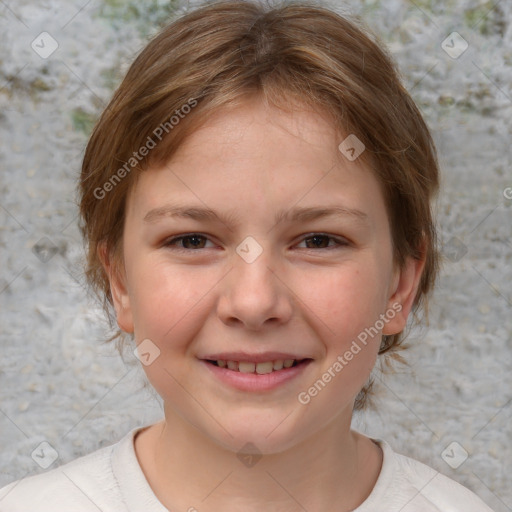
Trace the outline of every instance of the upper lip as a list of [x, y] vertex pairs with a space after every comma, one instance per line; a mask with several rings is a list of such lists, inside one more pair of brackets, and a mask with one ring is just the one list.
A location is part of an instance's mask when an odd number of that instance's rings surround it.
[[238, 352], [229, 352], [215, 353], [199, 358], [203, 360], [211, 360], [215, 361], [219, 360], [230, 361], [239, 361], [259, 363], [260, 362], [266, 362], [280, 360], [295, 360], [310, 359], [309, 357], [300, 355], [281, 352], [267, 352], [255, 354], [245, 353], [247, 352], [236, 351]]

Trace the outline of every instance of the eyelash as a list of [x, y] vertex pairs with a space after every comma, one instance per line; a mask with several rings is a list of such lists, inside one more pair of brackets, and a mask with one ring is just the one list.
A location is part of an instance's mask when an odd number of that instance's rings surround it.
[[[181, 252], [195, 252], [205, 248], [193, 249], [182, 248], [175, 247], [176, 243], [188, 238], [198, 237], [203, 238], [208, 240], [208, 237], [199, 233], [191, 233], [172, 238], [162, 244], [166, 247], [172, 247], [174, 246], [173, 250]], [[307, 240], [312, 239], [316, 237], [322, 237], [327, 238], [334, 241], [338, 246], [326, 247], [321, 247], [317, 249], [313, 248], [304, 248], [307, 250], [311, 250], [315, 251], [319, 249], [331, 250], [350, 245], [347, 240], [335, 237], [322, 233], [312, 233], [301, 239], [301, 242]]]

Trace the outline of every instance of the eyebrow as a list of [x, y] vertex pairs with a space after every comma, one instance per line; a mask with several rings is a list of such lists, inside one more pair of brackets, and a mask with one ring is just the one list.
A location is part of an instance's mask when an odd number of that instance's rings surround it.
[[[225, 215], [220, 214], [209, 208], [190, 206], [182, 206], [169, 204], [150, 210], [144, 217], [144, 222], [153, 223], [164, 218], [186, 218], [201, 221], [220, 222], [226, 225], [238, 223], [238, 218], [233, 212], [229, 212]], [[291, 222], [305, 222], [327, 217], [351, 217], [357, 221], [364, 222], [368, 222], [368, 215], [360, 210], [334, 205], [335, 206], [309, 207], [297, 207], [290, 210], [281, 210], [276, 214], [275, 219], [276, 224], [287, 220]]]

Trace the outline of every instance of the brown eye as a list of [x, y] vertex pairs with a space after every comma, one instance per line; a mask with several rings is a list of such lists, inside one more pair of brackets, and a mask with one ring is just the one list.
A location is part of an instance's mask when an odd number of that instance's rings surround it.
[[[315, 234], [302, 239], [306, 244], [306, 249], [330, 249], [342, 246], [348, 245], [348, 243], [344, 240], [333, 237], [328, 235], [322, 234]], [[329, 245], [332, 240], [335, 245]]]
[[[306, 239], [306, 245], [310, 248], [324, 248], [328, 247], [330, 238], [324, 235], [316, 235], [316, 236]], [[311, 244], [307, 245], [310, 240]]]
[[199, 234], [191, 234], [187, 235], [176, 237], [166, 242], [165, 246], [170, 247], [174, 247], [179, 244], [176, 248], [179, 250], [189, 250], [200, 249], [204, 248], [205, 243], [208, 239], [204, 236]]

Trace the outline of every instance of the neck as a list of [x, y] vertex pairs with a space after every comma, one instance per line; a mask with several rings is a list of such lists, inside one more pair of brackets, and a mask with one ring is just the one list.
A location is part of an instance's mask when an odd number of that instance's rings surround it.
[[364, 436], [350, 429], [350, 414], [345, 418], [342, 414], [323, 429], [291, 448], [279, 453], [243, 456], [221, 446], [177, 415], [166, 409], [166, 419], [142, 432], [135, 442], [136, 453], [143, 471], [156, 496], [163, 505], [171, 510], [186, 510], [202, 512], [215, 511], [259, 511], [271, 508], [277, 512], [287, 512], [299, 510], [349, 511], [358, 507], [371, 493], [380, 472], [382, 457], [380, 448]]

